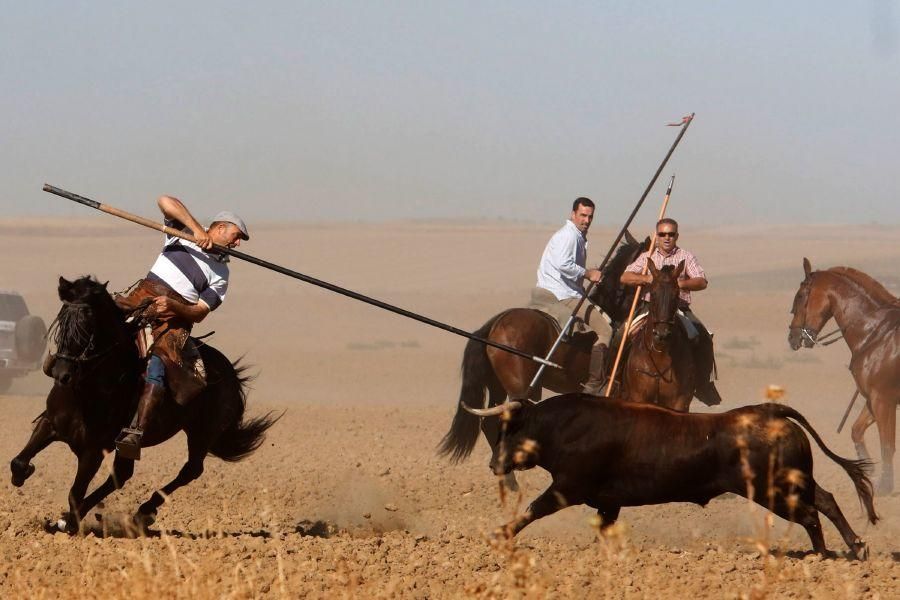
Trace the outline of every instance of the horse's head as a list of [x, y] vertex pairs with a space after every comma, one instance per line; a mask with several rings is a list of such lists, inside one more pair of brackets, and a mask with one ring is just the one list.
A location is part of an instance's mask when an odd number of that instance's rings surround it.
[[621, 244], [603, 269], [603, 278], [600, 283], [593, 287], [589, 300], [600, 308], [616, 323], [622, 323], [627, 317], [631, 306], [632, 290], [626, 287], [620, 283], [620, 278], [627, 267], [644, 251], [649, 247], [650, 241], [649, 237], [641, 244], [626, 231], [626, 241]]
[[57, 294], [63, 304], [57, 317], [53, 337], [57, 349], [56, 358], [51, 373], [57, 384], [65, 386], [75, 384], [79, 377], [90, 371], [123, 339], [121, 331], [124, 327], [124, 319], [106, 289], [108, 282], [102, 284], [90, 277], [84, 276], [72, 282], [60, 276]]
[[683, 260], [676, 266], [667, 265], [658, 270], [653, 261], [648, 259], [648, 267], [654, 279], [649, 289], [650, 297], [650, 303], [648, 316], [650, 321], [648, 325], [652, 335], [654, 348], [661, 349], [669, 342], [675, 330], [675, 315], [678, 307], [679, 297], [678, 280], [684, 268]]
[[798, 350], [801, 346], [810, 348], [815, 345], [817, 336], [822, 327], [832, 316], [831, 302], [823, 286], [816, 285], [816, 280], [819, 272], [813, 272], [809, 260], [803, 257], [803, 265], [805, 276], [794, 298], [791, 312], [793, 316], [789, 328], [788, 342], [793, 350]]

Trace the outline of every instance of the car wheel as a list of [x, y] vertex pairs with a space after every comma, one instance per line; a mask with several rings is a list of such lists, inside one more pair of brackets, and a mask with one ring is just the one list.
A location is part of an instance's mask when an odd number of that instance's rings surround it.
[[28, 362], [38, 362], [41, 358], [46, 347], [47, 339], [46, 341], [47, 330], [43, 320], [39, 317], [34, 315], [27, 315], [19, 320], [16, 325], [15, 334], [16, 352], [19, 359]]

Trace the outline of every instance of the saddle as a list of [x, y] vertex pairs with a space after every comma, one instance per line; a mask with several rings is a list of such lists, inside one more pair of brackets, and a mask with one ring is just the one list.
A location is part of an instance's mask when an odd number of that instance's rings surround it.
[[[549, 318], [555, 328], [557, 335], [562, 330], [571, 315], [570, 309], [556, 301], [555, 297], [549, 291], [547, 294], [533, 293], [528, 307], [543, 313]], [[598, 336], [580, 318], [576, 317], [573, 321], [572, 325], [563, 337], [563, 341], [581, 348], [590, 349]]]
[[196, 339], [189, 336], [193, 324], [177, 318], [158, 318], [152, 306], [153, 299], [159, 296], [165, 296], [177, 301], [188, 304], [182, 296], [161, 282], [146, 279], [142, 279], [125, 291], [114, 295], [114, 301], [121, 310], [130, 315], [129, 319], [136, 326], [135, 343], [142, 358], [147, 358], [152, 354], [162, 359], [166, 370], [166, 383], [173, 400], [184, 407], [206, 387], [206, 372]]

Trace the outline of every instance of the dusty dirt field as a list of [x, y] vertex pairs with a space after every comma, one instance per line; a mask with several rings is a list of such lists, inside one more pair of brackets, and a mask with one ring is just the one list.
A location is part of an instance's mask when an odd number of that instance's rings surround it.
[[[876, 499], [883, 521], [875, 527], [866, 525], [847, 476], [815, 449], [817, 480], [834, 493], [857, 533], [870, 542], [870, 562], [849, 561], [835, 527], [825, 522], [826, 540], [837, 556], [825, 560], [813, 555], [805, 532], [778, 519], [767, 528], [762, 509], [752, 510], [742, 498], [720, 498], [705, 508], [679, 504], [623, 509], [623, 526], [611, 539], [598, 540], [585, 507], [572, 507], [527, 528], [511, 547], [491, 547], [485, 536], [515, 510], [516, 498], [501, 506], [483, 440], [468, 463], [452, 467], [433, 453], [455, 409], [464, 339], [235, 261], [228, 300], [197, 332], [218, 331], [211, 342], [232, 358], [244, 355], [258, 373], [248, 411], [287, 410], [263, 447], [244, 463], [226, 464], [211, 457], [201, 480], [177, 492], [161, 510], [157, 538], [129, 539], [116, 523], [176, 473], [186, 455], [183, 436], [147, 452], [130, 483], [104, 505], [109, 526], [82, 537], [44, 534], [40, 522], [62, 511], [76, 462], [67, 448], [56, 443], [36, 458], [37, 472], [21, 489], [0, 485], [0, 593], [5, 597], [332, 597], [340, 595], [437, 598], [470, 596], [645, 597], [897, 597], [900, 585], [900, 494]], [[817, 268], [845, 264], [867, 271], [898, 294], [899, 227], [692, 230], [682, 226], [682, 244], [696, 252], [710, 274], [711, 287], [696, 298], [695, 308], [717, 334], [723, 409], [761, 401], [764, 387], [772, 382], [787, 387], [787, 401], [805, 414], [835, 451], [852, 457], [849, 434], [834, 431], [853, 389], [845, 344], [793, 354], [785, 343], [791, 298], [802, 276], [801, 259], [806, 254]], [[555, 225], [401, 223], [381, 225], [257, 225], [246, 251], [472, 331], [500, 309], [525, 303], [540, 253]], [[99, 215], [83, 221], [0, 221], [0, 287], [19, 289], [35, 312], [49, 321], [57, 310], [56, 277], [92, 273], [121, 290], [144, 273], [158, 252], [159, 235]], [[24, 444], [50, 385], [45, 377], [34, 373], [0, 397], [0, 455], [6, 463]], [[522, 475], [525, 504], [543, 488], [547, 474], [536, 470]], [[593, 230], [590, 257], [599, 262], [614, 232]], [[875, 427], [867, 439], [877, 457]]]

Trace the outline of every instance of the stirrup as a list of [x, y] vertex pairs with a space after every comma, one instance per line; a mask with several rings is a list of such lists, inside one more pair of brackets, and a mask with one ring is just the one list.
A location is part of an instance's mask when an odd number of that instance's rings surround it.
[[[131, 428], [124, 428], [117, 437], [115, 443], [117, 454], [123, 458], [133, 460], [140, 460], [141, 456], [141, 443], [143, 432], [141, 429]], [[127, 438], [134, 436], [136, 440]]]

